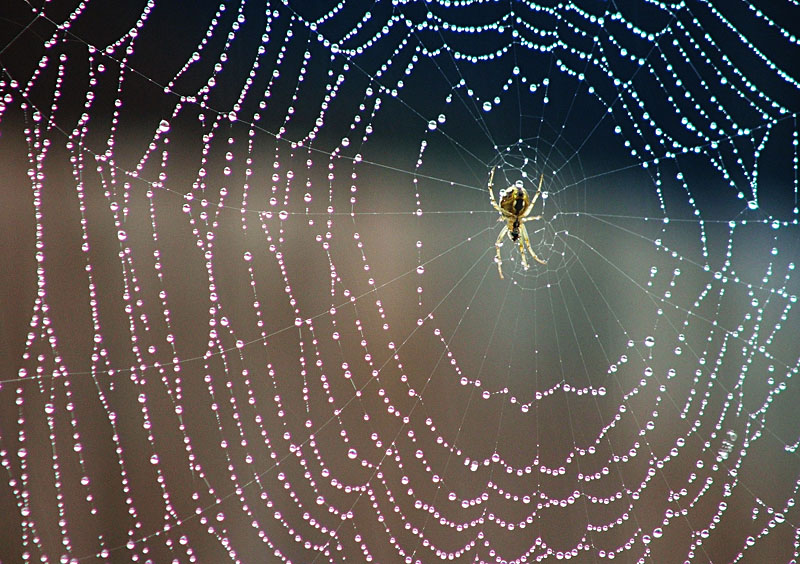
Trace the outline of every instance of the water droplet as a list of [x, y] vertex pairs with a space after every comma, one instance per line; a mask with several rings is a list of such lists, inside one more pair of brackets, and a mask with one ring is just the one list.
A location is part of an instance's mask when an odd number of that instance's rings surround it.
[[305, 193], [304, 197], [304, 201], [307, 203], [309, 203], [312, 201], [312, 197], [310, 193]]
[[647, 336], [645, 339], [645, 346], [649, 347], [653, 347], [655, 343], [655, 341], [654, 337], [650, 336]]
[[491, 102], [487, 101], [485, 101], [482, 106], [484, 111], [488, 112], [489, 111], [492, 109], [492, 105]]
[[125, 241], [127, 238], [127, 233], [123, 230], [118, 230], [117, 236], [120, 241]]
[[165, 133], [169, 131], [170, 129], [170, 125], [168, 121], [164, 120], [162, 120], [159, 125], [159, 130], [161, 133]]
[[251, 252], [247, 251], [248, 252], [245, 252], [243, 256], [244, 260], [249, 262], [252, 260], [252, 256]]
[[159, 463], [159, 458], [157, 454], [153, 454], [150, 458], [150, 463], [154, 465]]
[[424, 268], [425, 267], [421, 265], [417, 267], [416, 272], [421, 275], [422, 274], [423, 274], [425, 270]]
[[358, 455], [357, 451], [356, 450], [351, 448], [348, 452], [348, 458], [351, 459], [355, 459]]

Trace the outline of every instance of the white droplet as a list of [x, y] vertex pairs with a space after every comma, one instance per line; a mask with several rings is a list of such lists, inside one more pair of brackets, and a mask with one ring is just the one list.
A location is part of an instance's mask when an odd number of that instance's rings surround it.
[[654, 337], [650, 336], [647, 336], [645, 339], [645, 346], [649, 347], [653, 347], [655, 343], [655, 341]]
[[150, 458], [150, 463], [154, 465], [159, 463], [159, 458], [157, 454], [153, 454]]
[[170, 129], [170, 125], [168, 121], [164, 120], [162, 120], [159, 125], [159, 131], [163, 133], [167, 133]]
[[123, 230], [118, 230], [117, 236], [120, 241], [125, 241], [127, 238], [127, 233]]
[[353, 459], [355, 459], [358, 455], [356, 450], [354, 449], [349, 449], [348, 454], [348, 458]]

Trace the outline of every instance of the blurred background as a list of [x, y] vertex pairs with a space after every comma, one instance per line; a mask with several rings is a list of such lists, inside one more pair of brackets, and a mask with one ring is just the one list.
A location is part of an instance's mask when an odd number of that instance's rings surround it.
[[[111, 4], [14, 0], [0, 11], [0, 196], [2, 267], [0, 415], [0, 562], [527, 562], [568, 559], [580, 562], [761, 562], [797, 560], [798, 425], [798, 237], [797, 11], [795, 3], [581, 2], [230, 3], [126, 2]], [[503, 280], [493, 257], [501, 224], [489, 201], [488, 182], [493, 168], [495, 194], [520, 179], [531, 196], [543, 176], [542, 191], [527, 225], [534, 251], [548, 264], [524, 266], [510, 239], [501, 246]]]

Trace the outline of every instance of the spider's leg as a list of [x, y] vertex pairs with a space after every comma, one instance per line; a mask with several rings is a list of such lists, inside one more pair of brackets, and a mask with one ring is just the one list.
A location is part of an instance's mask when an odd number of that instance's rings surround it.
[[[521, 255], [521, 259], [523, 267], [527, 271], [529, 268], [525, 252], [525, 244], [521, 235], [518, 239], [519, 248]], [[520, 230], [521, 234], [524, 227], [521, 223], [520, 226]]]
[[498, 267], [498, 271], [501, 279], [503, 279], [502, 269], [501, 267], [502, 261], [500, 253], [500, 248], [503, 243], [503, 238], [508, 232], [508, 227], [506, 224], [501, 231], [495, 243], [496, 251], [496, 256], [495, 261]]
[[533, 204], [536, 201], [541, 193], [542, 189], [543, 179], [543, 173], [540, 177], [540, 181], [538, 186], [537, 191], [532, 200]]
[[[522, 237], [530, 253], [534, 259], [541, 264], [547, 264], [547, 262], [539, 258], [533, 250], [530, 242], [526, 227], [525, 227], [524, 223], [520, 225], [520, 229]], [[523, 250], [523, 252], [523, 258], [525, 255]]]
[[532, 210], [534, 205], [538, 199], [541, 193], [542, 184], [543, 180], [543, 174], [540, 178], [540, 182], [537, 191], [534, 195], [530, 202], [529, 206], [524, 212], [521, 217], [524, 218], [530, 214]]
[[521, 221], [522, 222], [532, 221], [541, 219], [542, 217], [540, 214], [539, 216], [527, 217], [522, 218]]
[[493, 180], [494, 174], [496, 167], [493, 167], [491, 172], [489, 181], [488, 185], [488, 189], [490, 197], [490, 201], [494, 209], [502, 214], [504, 211], [498, 204], [495, 197], [493, 190]]

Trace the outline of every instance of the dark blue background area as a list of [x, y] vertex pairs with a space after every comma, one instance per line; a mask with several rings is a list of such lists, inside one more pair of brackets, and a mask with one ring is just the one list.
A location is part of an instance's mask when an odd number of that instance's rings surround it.
[[[10, 0], [0, 13], [0, 203], [2, 272], [0, 419], [0, 561], [19, 562], [28, 529], [18, 485], [26, 473], [40, 539], [24, 548], [56, 562], [64, 550], [55, 500], [61, 486], [74, 556], [92, 561], [188, 561], [181, 535], [202, 563], [231, 560], [230, 546], [244, 562], [275, 562], [252, 521], [294, 562], [362, 562], [366, 544], [377, 562], [403, 562], [396, 545], [423, 563], [438, 558], [421, 539], [452, 552], [484, 534], [457, 562], [512, 560], [585, 545], [574, 561], [599, 562], [615, 548], [621, 561], [759, 562], [796, 559], [797, 509], [784, 507], [797, 491], [797, 311], [798, 283], [791, 264], [800, 256], [797, 201], [797, 88], [764, 63], [764, 56], [794, 80], [800, 78], [798, 48], [737, 0], [715, 6], [743, 35], [733, 33], [705, 2], [549, 1], [536, 5], [524, 3], [348, 2], [323, 22], [334, 2], [225, 3], [214, 32], [203, 42], [220, 3], [157, 0], [135, 40], [105, 51], [141, 18], [146, 2], [89, 2], [68, 30], [55, 31], [79, 3], [51, 1], [37, 18], [26, 1]], [[486, 190], [494, 166], [496, 192], [523, 177], [531, 194], [544, 177], [530, 230], [533, 247], [548, 263], [524, 270], [510, 240], [502, 246], [504, 280], [493, 261], [499, 224]], [[36, 227], [42, 224], [48, 301], [68, 377], [51, 377], [56, 362], [44, 337], [27, 344], [37, 292]], [[33, 215], [31, 135], [36, 109], [50, 119], [41, 220]], [[90, 377], [94, 334], [88, 272], [94, 276], [103, 342], [116, 373]], [[182, 384], [149, 366], [137, 382], [133, 343], [157, 346], [149, 361], [181, 365]], [[755, 5], [794, 35], [800, 35], [800, 9], [789, 2], [764, 2]], [[215, 303], [230, 321], [230, 333], [215, 325], [226, 353], [206, 356]], [[333, 557], [305, 547], [294, 535], [321, 545], [331, 541], [303, 513], [337, 532]], [[128, 268], [111, 204], [128, 206], [124, 226], [136, 276]], [[485, 523], [460, 532], [413, 503], [422, 499], [452, 523], [484, 518]], [[522, 22], [472, 34], [452, 27], [489, 25], [512, 11]], [[337, 488], [328, 477], [375, 488], [377, 500]], [[181, 522], [165, 520], [159, 468]], [[80, 477], [89, 475], [100, 517], [90, 515]], [[536, 513], [530, 528], [511, 531], [492, 519], [521, 520]], [[144, 432], [140, 394], [146, 394], [155, 438]], [[122, 292], [135, 285], [142, 304], [130, 314]], [[84, 466], [74, 456], [73, 412], [84, 447]], [[75, 161], [86, 158], [80, 177], [86, 208], [79, 208]], [[716, 460], [729, 431], [736, 437], [724, 465]], [[205, 474], [189, 471], [187, 439]], [[60, 453], [62, 485], [55, 486], [52, 451]], [[90, 116], [84, 137], [74, 130], [85, 111]], [[406, 424], [385, 409], [389, 402], [410, 418]], [[87, 224], [91, 250], [82, 251], [82, 220]], [[17, 451], [24, 442], [31, 454], [25, 470]], [[99, 534], [112, 553], [96, 558]], [[200, 58], [166, 88], [197, 50]], [[548, 506], [579, 491], [576, 504]], [[382, 478], [359, 461], [381, 463]], [[488, 491], [487, 503], [460, 505]], [[176, 334], [177, 350], [165, 345], [168, 331]], [[20, 93], [47, 56], [31, 89]], [[169, 328], [159, 295], [168, 295]], [[746, 550], [746, 538], [770, 531]], [[331, 49], [363, 20], [358, 33]], [[179, 387], [184, 415], [174, 413]], [[290, 445], [302, 444], [306, 466]], [[533, 495], [531, 506], [508, 499]], [[120, 486], [123, 466], [132, 494]], [[228, 119], [249, 79], [248, 93]], [[659, 526], [665, 535], [645, 544]], [[343, 521], [331, 509], [355, 514]], [[782, 510], [784, 523], [767, 525]]]

